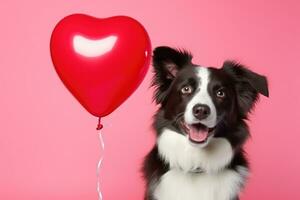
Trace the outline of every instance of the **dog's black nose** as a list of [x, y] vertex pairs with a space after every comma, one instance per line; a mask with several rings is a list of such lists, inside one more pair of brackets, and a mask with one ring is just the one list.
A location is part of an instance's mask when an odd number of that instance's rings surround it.
[[207, 105], [201, 104], [196, 104], [193, 108], [193, 114], [196, 118], [200, 120], [204, 119], [208, 117], [210, 113], [210, 109]]

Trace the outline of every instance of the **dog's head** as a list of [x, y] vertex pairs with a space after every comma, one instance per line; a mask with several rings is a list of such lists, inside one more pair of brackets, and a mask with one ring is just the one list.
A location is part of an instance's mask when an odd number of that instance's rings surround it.
[[259, 93], [268, 97], [268, 89], [266, 77], [253, 72], [238, 63], [231, 61], [226, 61], [220, 69], [196, 65], [192, 63], [192, 55], [188, 52], [170, 48], [171, 47], [159, 47], [154, 50], [153, 57], [154, 74], [153, 84], [156, 89], [154, 97], [155, 101], [161, 105], [161, 110], [164, 118], [169, 126], [174, 126], [175, 129], [180, 130], [179, 133], [187, 135], [192, 144], [196, 144], [199, 146], [205, 146], [214, 135], [215, 130], [220, 124], [232, 126], [239, 121], [247, 118], [248, 113], [250, 112], [258, 98]]

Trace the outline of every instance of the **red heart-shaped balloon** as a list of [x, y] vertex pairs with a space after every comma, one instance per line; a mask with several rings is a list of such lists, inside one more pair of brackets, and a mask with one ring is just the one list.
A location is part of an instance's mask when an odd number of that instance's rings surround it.
[[129, 97], [139, 85], [143, 79], [148, 69], [151, 55], [151, 46], [149, 37], [143, 26], [138, 22], [130, 17], [122, 16], [100, 19], [81, 14], [75, 14], [66, 17], [57, 24], [52, 34], [50, 45], [52, 61], [59, 76], [65, 85], [82, 105], [92, 114], [98, 117], [102, 117], [108, 115]]

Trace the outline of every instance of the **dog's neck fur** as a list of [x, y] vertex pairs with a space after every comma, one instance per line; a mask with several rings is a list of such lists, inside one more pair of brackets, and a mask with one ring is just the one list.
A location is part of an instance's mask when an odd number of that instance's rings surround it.
[[227, 139], [221, 138], [211, 138], [209, 142], [205, 147], [201, 148], [196, 146], [192, 146], [186, 136], [182, 134], [174, 133], [174, 131], [169, 129], [164, 129], [158, 138], [157, 142], [158, 150], [159, 154], [164, 161], [169, 164], [170, 168], [174, 168], [179, 169], [185, 172], [194, 172], [200, 169], [207, 173], [212, 173], [217, 172], [223, 169], [230, 164], [234, 153], [232, 148], [230, 144]]
[[[156, 186], [153, 192], [155, 199], [164, 200], [172, 199], [177, 200], [187, 199], [192, 200], [202, 199], [213, 200], [230, 200], [235, 199], [242, 187], [248, 174], [248, 169], [238, 164], [235, 170], [228, 168], [234, 157], [234, 152], [232, 146], [226, 138], [211, 138], [210, 142], [205, 147], [201, 148], [191, 145], [188, 139], [185, 135], [177, 133], [173, 130], [166, 128], [162, 130], [157, 140], [158, 155], [165, 163], [169, 164], [169, 168], [155, 185]], [[201, 171], [197, 173], [200, 168]], [[177, 191], [175, 193], [170, 191]]]

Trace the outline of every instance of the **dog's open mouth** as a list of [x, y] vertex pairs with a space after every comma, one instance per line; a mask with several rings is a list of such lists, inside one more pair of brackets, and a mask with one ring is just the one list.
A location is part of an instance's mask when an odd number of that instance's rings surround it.
[[201, 143], [205, 143], [208, 139], [210, 135], [211, 135], [214, 129], [215, 128], [210, 128], [200, 123], [194, 124], [189, 124], [183, 123], [183, 127], [191, 142], [201, 144]]

